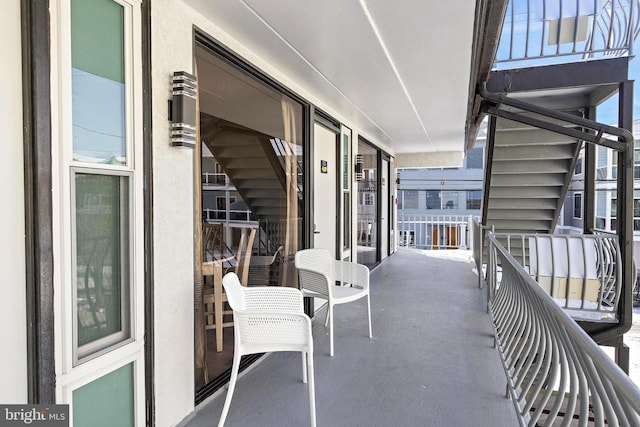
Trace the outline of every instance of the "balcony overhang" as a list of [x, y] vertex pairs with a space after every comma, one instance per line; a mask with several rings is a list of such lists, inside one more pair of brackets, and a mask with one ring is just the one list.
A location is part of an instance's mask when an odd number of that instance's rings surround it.
[[392, 154], [411, 153], [464, 152], [465, 118], [468, 96], [470, 59], [472, 55], [473, 25], [475, 1], [469, 0], [457, 2], [454, 10], [450, 3], [410, 0], [399, 3], [389, 2], [327, 0], [322, 2], [290, 2], [285, 5], [275, 0], [236, 0], [223, 2], [206, 0], [184, 0], [188, 4], [219, 30], [213, 31], [232, 50], [275, 79]]

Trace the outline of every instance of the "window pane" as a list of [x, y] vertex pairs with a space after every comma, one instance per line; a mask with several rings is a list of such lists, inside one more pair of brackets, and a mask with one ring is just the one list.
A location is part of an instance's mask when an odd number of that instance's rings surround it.
[[452, 210], [457, 210], [459, 205], [458, 201], [459, 197], [457, 191], [443, 191], [442, 194], [443, 209]]
[[123, 164], [125, 160], [125, 84], [124, 37], [124, 7], [111, 0], [71, 0], [72, 90], [73, 155], [75, 160], [97, 163]]
[[403, 204], [401, 209], [418, 209], [418, 190], [403, 190], [402, 192]]
[[79, 426], [107, 427], [118, 426], [126, 427], [135, 425], [134, 420], [134, 387], [133, 364], [130, 363], [73, 391], [73, 417], [74, 425]]
[[343, 228], [343, 250], [348, 250], [351, 246], [351, 196], [349, 192], [345, 192], [343, 195], [343, 205], [344, 209]]
[[426, 191], [426, 205], [427, 209], [441, 209], [441, 205], [440, 192], [439, 190], [435, 191]]
[[467, 204], [466, 208], [469, 210], [479, 210], [481, 207], [481, 203], [482, 191], [467, 191]]
[[75, 177], [75, 187], [76, 209], [75, 213], [76, 231], [76, 257], [77, 279], [76, 301], [77, 307], [77, 346], [80, 347], [119, 332], [123, 333], [113, 339], [117, 342], [129, 337], [129, 329], [126, 302], [129, 288], [128, 271], [128, 236], [129, 232], [128, 219], [128, 178], [119, 176], [85, 174], [77, 173]]
[[575, 166], [574, 173], [575, 175], [579, 175], [583, 173], [582, 172], [583, 159], [581, 156], [577, 161]]
[[[617, 199], [611, 199], [611, 216], [613, 217], [617, 217]], [[634, 204], [635, 206], [635, 203]]]
[[582, 195], [581, 193], [578, 193], [574, 194], [574, 206], [573, 217], [579, 219], [583, 218], [582, 217]]
[[343, 133], [343, 145], [342, 149], [343, 155], [343, 190], [350, 190], [350, 184], [351, 158], [349, 138], [349, 135]]

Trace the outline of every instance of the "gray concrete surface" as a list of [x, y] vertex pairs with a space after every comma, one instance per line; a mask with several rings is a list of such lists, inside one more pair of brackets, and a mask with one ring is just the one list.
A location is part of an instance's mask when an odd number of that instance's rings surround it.
[[[445, 426], [449, 427], [480, 426], [516, 426], [515, 410], [510, 400], [504, 398], [505, 376], [493, 344], [491, 323], [484, 300], [485, 291], [479, 290], [468, 251], [419, 251], [401, 248], [399, 252], [383, 262], [371, 273], [373, 339], [367, 338], [366, 305], [361, 301], [337, 307], [335, 314], [335, 357], [329, 357], [328, 330], [323, 326], [324, 311], [318, 312], [313, 325], [317, 425], [334, 427], [385, 426]], [[226, 423], [228, 427], [272, 426], [307, 426], [309, 422], [307, 386], [301, 382], [301, 359], [298, 353], [273, 353], [255, 365], [239, 379]], [[192, 427], [217, 425], [226, 393], [225, 388], [201, 405], [181, 425]]]

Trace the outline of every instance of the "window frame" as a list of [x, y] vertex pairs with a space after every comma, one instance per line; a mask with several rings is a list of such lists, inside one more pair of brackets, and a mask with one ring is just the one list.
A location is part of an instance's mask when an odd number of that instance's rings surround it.
[[[572, 213], [573, 219], [577, 219], [582, 220], [583, 216], [583, 192], [575, 192], [573, 195], [573, 200]], [[579, 207], [577, 208], [576, 204], [579, 200]], [[577, 216], [576, 214], [576, 208], [578, 209], [577, 213], [579, 214]]]
[[[131, 220], [134, 216], [133, 205], [133, 190], [132, 185], [133, 171], [102, 170], [86, 167], [72, 166], [70, 170], [71, 198], [71, 237], [72, 259], [72, 314], [73, 342], [72, 355], [74, 367], [78, 365], [97, 357], [134, 340], [134, 326], [132, 322], [134, 315], [134, 299], [133, 288], [134, 279], [132, 266], [134, 261], [132, 250], [134, 235]], [[121, 178], [127, 178], [127, 202], [126, 213], [122, 211], [126, 223], [120, 223], [120, 237], [122, 241], [126, 241], [127, 250], [125, 254], [120, 253], [121, 263], [123, 267], [120, 276], [122, 286], [120, 294], [120, 310], [121, 330], [83, 345], [78, 345], [78, 309], [77, 305], [78, 293], [77, 233], [76, 190], [76, 179], [77, 175], [113, 176]]]

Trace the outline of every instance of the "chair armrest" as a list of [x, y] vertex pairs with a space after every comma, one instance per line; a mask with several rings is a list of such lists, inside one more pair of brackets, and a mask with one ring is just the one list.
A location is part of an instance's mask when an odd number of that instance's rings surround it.
[[280, 312], [289, 313], [304, 313], [303, 304], [303, 297], [301, 291], [295, 288], [271, 286], [258, 286], [244, 289], [246, 311]]
[[234, 323], [239, 330], [242, 346], [249, 349], [253, 348], [260, 352], [293, 350], [290, 346], [312, 348], [311, 320], [305, 313], [287, 313], [267, 311], [260, 311], [244, 310], [242, 311], [234, 311]]
[[334, 260], [333, 264], [335, 276], [335, 280], [343, 282], [357, 288], [365, 290], [369, 288], [369, 269], [365, 266], [361, 264], [345, 261]]

